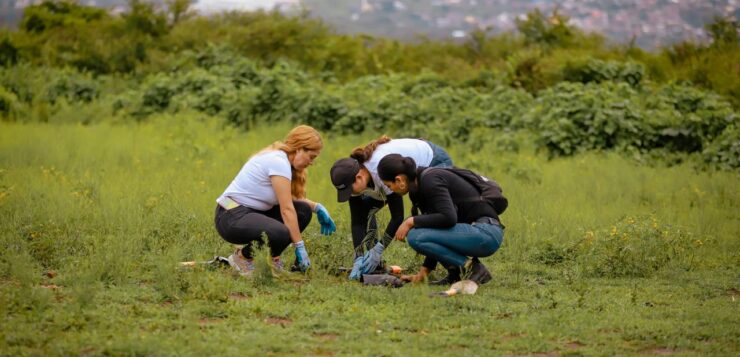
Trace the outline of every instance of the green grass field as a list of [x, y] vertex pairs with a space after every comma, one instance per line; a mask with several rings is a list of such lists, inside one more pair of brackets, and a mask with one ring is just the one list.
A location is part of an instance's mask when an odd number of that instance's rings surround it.
[[[697, 172], [691, 166], [647, 167], [616, 154], [596, 153], [549, 161], [526, 147], [518, 153], [498, 153], [488, 144], [476, 153], [461, 145], [447, 147], [456, 162], [499, 180], [511, 204], [502, 219], [507, 227], [503, 247], [485, 261], [495, 278], [475, 295], [441, 299], [427, 296], [440, 289], [422, 284], [400, 288], [366, 287], [335, 274], [337, 266], [350, 266], [352, 255], [348, 206], [338, 204], [327, 173], [333, 161], [376, 136], [324, 136], [325, 149], [309, 173], [308, 197], [327, 206], [339, 228], [335, 236], [321, 237], [316, 221], [304, 233], [314, 266], [310, 274], [276, 278], [263, 274], [249, 280], [222, 269], [178, 269], [178, 262], [229, 254], [232, 248], [218, 236], [212, 223], [216, 199], [251, 154], [285, 135], [290, 126], [261, 127], [245, 133], [193, 114], [161, 117], [139, 124], [52, 125], [0, 123], [0, 355], [439, 355], [689, 355], [736, 356], [740, 351], [740, 187], [737, 172]], [[387, 251], [386, 261], [415, 271], [423, 261], [403, 242], [394, 242]], [[293, 249], [287, 249], [284, 259], [292, 261]]]

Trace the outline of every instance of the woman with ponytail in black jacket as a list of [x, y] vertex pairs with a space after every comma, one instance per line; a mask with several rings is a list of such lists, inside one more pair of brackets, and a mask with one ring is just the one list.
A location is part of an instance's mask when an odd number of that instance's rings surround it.
[[451, 170], [436, 168], [418, 167], [412, 158], [394, 154], [383, 157], [378, 166], [378, 174], [382, 181], [398, 196], [409, 194], [412, 203], [420, 210], [422, 214], [406, 218], [395, 233], [395, 238], [399, 240], [407, 240], [409, 245], [426, 258], [418, 274], [401, 276], [403, 280], [414, 282], [424, 280], [430, 272], [434, 270], [439, 261], [446, 267], [450, 275], [438, 283], [453, 283], [461, 279], [470, 279], [481, 285], [491, 280], [491, 274], [478, 258], [493, 255], [503, 242], [503, 227], [493, 206], [480, 198], [480, 191], [469, 182]]

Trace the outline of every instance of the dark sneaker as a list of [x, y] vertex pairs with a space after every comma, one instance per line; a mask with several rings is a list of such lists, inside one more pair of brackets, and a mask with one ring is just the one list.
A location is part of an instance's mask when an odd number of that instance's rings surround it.
[[479, 285], [485, 284], [493, 278], [487, 268], [482, 264], [478, 258], [474, 257], [470, 263], [466, 264], [464, 278], [471, 280], [475, 282]]
[[460, 269], [459, 267], [455, 267], [453, 268], [449, 268], [447, 269], [448, 273], [449, 274], [445, 277], [439, 280], [429, 282], [429, 285], [450, 285], [461, 280], [460, 273]]

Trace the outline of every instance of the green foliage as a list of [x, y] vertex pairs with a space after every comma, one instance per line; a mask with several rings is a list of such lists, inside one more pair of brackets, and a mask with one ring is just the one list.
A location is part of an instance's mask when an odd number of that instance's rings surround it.
[[688, 269], [693, 267], [694, 257], [704, 242], [691, 236], [687, 231], [670, 224], [660, 223], [656, 217], [638, 216], [640, 217], [628, 217], [616, 223], [609, 228], [586, 232], [583, 239], [578, 248], [578, 261], [586, 272], [595, 276], [612, 277], [649, 277], [664, 268], [669, 267]]
[[605, 82], [600, 84], [561, 83], [542, 92], [532, 108], [517, 122], [519, 126], [531, 129], [537, 136], [537, 143], [548, 150], [551, 155], [572, 155], [586, 150], [625, 149], [644, 151], [656, 149], [667, 149], [671, 152], [699, 152], [711, 142], [729, 125], [735, 123], [736, 115], [729, 104], [718, 96], [685, 85], [673, 84], [654, 90], [650, 89], [636, 90], [624, 83]]
[[41, 4], [28, 6], [24, 10], [24, 15], [19, 28], [27, 32], [36, 33], [40, 33], [60, 28], [79, 26], [92, 22], [103, 20], [108, 18], [107, 12], [103, 9], [90, 6], [82, 6], [73, 1], [66, 0], [58, 1], [45, 0]]
[[[127, 11], [118, 16], [110, 16], [103, 10], [69, 1], [48, 1], [28, 7], [20, 31], [10, 32], [7, 39], [0, 42], [0, 63], [28, 62], [42, 66], [65, 67], [70, 66], [97, 74], [133, 74], [142, 77], [194, 65], [189, 56], [194, 53], [203, 55], [202, 61], [208, 61], [208, 49], [230, 49], [232, 62], [218, 62], [231, 67], [246, 57], [259, 66], [273, 67], [282, 61], [291, 61], [302, 71], [329, 80], [348, 82], [369, 75], [387, 75], [392, 73], [417, 74], [430, 70], [444, 80], [452, 82], [475, 78], [483, 71], [509, 74], [505, 83], [535, 93], [556, 84], [565, 75], [576, 81], [624, 80], [634, 86], [649, 79], [660, 83], [677, 80], [690, 80], [702, 88], [712, 90], [730, 99], [737, 108], [740, 86], [729, 73], [735, 73], [740, 54], [735, 35], [736, 22], [719, 19], [708, 29], [718, 40], [710, 47], [687, 43], [653, 54], [606, 45], [603, 36], [582, 34], [568, 23], [568, 18], [556, 11], [548, 15], [536, 10], [516, 22], [520, 36], [511, 32], [491, 36], [484, 30], [476, 31], [468, 42], [458, 43], [425, 39], [412, 43], [362, 35], [352, 36], [336, 34], [326, 25], [307, 16], [288, 16], [275, 12], [226, 13], [208, 17], [194, 16], [189, 11], [190, 2], [185, 0], [168, 0], [166, 10], [160, 10], [147, 1], [131, 0]], [[573, 58], [581, 58], [569, 67], [563, 70]], [[590, 58], [602, 59], [604, 63], [588, 62]]]
[[155, 10], [155, 4], [143, 0], [128, 0], [129, 12], [123, 14], [122, 16], [126, 25], [127, 32], [132, 33], [141, 33], [149, 36], [156, 37], [164, 35], [168, 30], [167, 26], [166, 15]]
[[307, 98], [306, 103], [301, 112], [301, 120], [319, 130], [331, 130], [337, 121], [347, 114], [347, 108], [341, 99], [335, 96], [324, 93], [320, 91], [316, 91]]
[[90, 102], [96, 99], [99, 95], [98, 83], [89, 76], [84, 73], [77, 73], [69, 71], [66, 73], [61, 73], [50, 81], [50, 86], [47, 91], [45, 99], [52, 103], [56, 102], [59, 98], [64, 98], [68, 101], [73, 102], [79, 101], [84, 102]]
[[13, 119], [17, 118], [17, 114], [20, 106], [17, 96], [13, 93], [7, 90], [3, 87], [0, 87], [0, 115], [4, 118], [9, 119]]
[[688, 152], [695, 152], [700, 151], [711, 142], [729, 125], [737, 122], [737, 116], [729, 104], [717, 95], [709, 92], [699, 90], [686, 84], [671, 84], [663, 87], [657, 92], [645, 98], [645, 119], [652, 129], [654, 137], [650, 139], [650, 147], [665, 147], [673, 151]]
[[526, 44], [533, 44], [542, 45], [546, 47], [566, 46], [571, 44], [577, 30], [573, 27], [568, 25], [569, 18], [561, 14], [556, 10], [547, 18], [538, 8], [527, 14], [525, 19], [515, 19], [517, 29], [525, 38]]
[[165, 0], [170, 19], [172, 24], [176, 24], [183, 20], [184, 20], [191, 16], [190, 7], [195, 1], [193, 0]]
[[638, 108], [634, 108], [631, 101], [638, 94], [625, 83], [607, 83], [600, 84], [561, 83], [542, 92], [540, 97], [536, 99], [534, 107], [522, 118], [522, 125], [532, 129], [538, 137], [537, 141], [540, 146], [547, 148], [550, 153], [556, 155], [571, 155], [587, 150], [635, 147], [639, 148], [644, 147], [646, 127]]
[[10, 66], [14, 65], [18, 62], [19, 54], [18, 48], [13, 44], [11, 39], [9, 35], [5, 33], [2, 37], [2, 41], [0, 41], [0, 66]]
[[736, 124], [725, 127], [724, 131], [705, 148], [702, 153], [704, 162], [711, 166], [718, 167], [727, 170], [732, 170], [740, 168], [740, 130]]
[[606, 81], [626, 82], [633, 87], [637, 87], [641, 82], [645, 74], [644, 68], [641, 64], [632, 62], [628, 63], [621, 63], [613, 61], [603, 61], [595, 59], [589, 59], [584, 62], [578, 63], [569, 62], [563, 70], [563, 80], [584, 83], [598, 83]]
[[740, 24], [738, 23], [737, 19], [725, 18], [717, 16], [714, 21], [706, 25], [705, 28], [712, 38], [714, 46], [731, 45], [736, 45], [740, 44], [740, 37], [738, 33]]

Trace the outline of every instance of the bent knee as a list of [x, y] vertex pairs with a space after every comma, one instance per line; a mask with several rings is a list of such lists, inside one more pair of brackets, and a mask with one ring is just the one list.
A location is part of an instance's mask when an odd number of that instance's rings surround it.
[[421, 246], [425, 239], [424, 238], [425, 236], [423, 230], [419, 229], [413, 229], [408, 232], [406, 239], [410, 247], [411, 247], [415, 250], [419, 250], [420, 245]]

